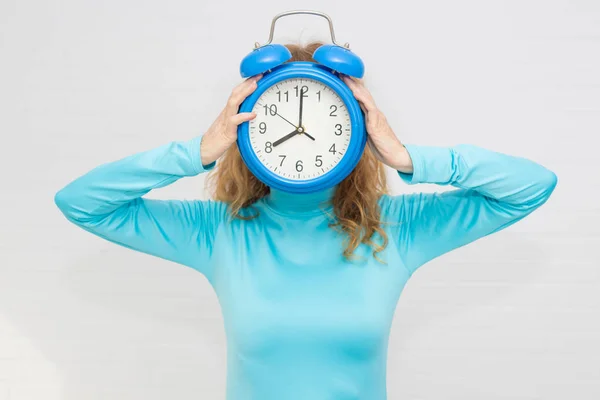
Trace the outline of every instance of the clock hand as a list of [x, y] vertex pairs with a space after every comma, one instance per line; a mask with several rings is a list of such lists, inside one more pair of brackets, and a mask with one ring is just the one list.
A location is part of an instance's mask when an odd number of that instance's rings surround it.
[[315, 141], [315, 138], [309, 134], [305, 131], [302, 132], [302, 133], [314, 141]]
[[300, 90], [299, 113], [299, 120], [298, 127], [302, 127], [303, 106], [303, 102], [304, 92], [302, 88]]
[[297, 126], [282, 116], [278, 113], [276, 111], [276, 115], [278, 116], [287, 122], [291, 125], [295, 127], [296, 129], [297, 127]]
[[288, 134], [283, 137], [272, 143], [272, 147], [275, 147], [289, 139], [294, 136], [300, 133], [296, 130]]

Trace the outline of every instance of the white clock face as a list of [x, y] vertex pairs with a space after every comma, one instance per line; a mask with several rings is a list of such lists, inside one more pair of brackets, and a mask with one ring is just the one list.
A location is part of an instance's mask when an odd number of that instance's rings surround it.
[[263, 165], [279, 176], [293, 180], [311, 180], [323, 175], [334, 168], [342, 159], [349, 145], [351, 134], [351, 121], [345, 104], [335, 91], [326, 85], [316, 80], [304, 78], [292, 78], [278, 82], [262, 93], [252, 109], [258, 116], [249, 123], [249, 135], [252, 148]]

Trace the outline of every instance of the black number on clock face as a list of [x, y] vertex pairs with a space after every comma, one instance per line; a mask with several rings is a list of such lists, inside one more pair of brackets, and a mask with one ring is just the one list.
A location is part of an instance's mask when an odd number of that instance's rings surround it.
[[309, 89], [308, 86], [305, 85], [300, 87], [297, 85], [293, 88], [295, 89], [296, 97], [298, 97], [301, 92], [304, 97], [308, 97], [306, 95]]
[[269, 105], [271, 106], [264, 105], [265, 113], [265, 115], [269, 114], [272, 116], [278, 115], [277, 114], [277, 106], [274, 104]]
[[321, 167], [323, 165], [322, 156], [323, 155], [317, 155], [315, 159], [315, 166], [317, 167]]
[[[288, 102], [289, 100], [289, 91], [285, 91], [283, 94], [285, 97], [285, 102]], [[278, 97], [278, 101], [281, 102], [282, 96], [281, 90], [277, 92]]]
[[342, 133], [342, 125], [340, 124], [336, 124], [335, 127], [335, 134], [336, 136], [340, 136]]
[[329, 115], [335, 117], [338, 115], [334, 113], [337, 111], [337, 106], [332, 104], [330, 107], [331, 112], [330, 113]]
[[[350, 115], [345, 104], [337, 93], [331, 87], [314, 79], [304, 78], [290, 78], [279, 82], [262, 92], [252, 109], [258, 116], [249, 122], [249, 139], [259, 163], [276, 175], [291, 180], [312, 180], [327, 173], [338, 165], [350, 142], [352, 130]], [[287, 156], [291, 157], [292, 162], [287, 162]]]

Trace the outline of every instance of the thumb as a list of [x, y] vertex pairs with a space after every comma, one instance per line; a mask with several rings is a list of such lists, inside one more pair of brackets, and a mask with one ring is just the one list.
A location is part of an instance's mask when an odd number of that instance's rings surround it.
[[231, 118], [231, 122], [236, 125], [238, 125], [244, 122], [249, 121], [255, 118], [257, 114], [254, 112], [242, 112], [244, 113], [239, 113], [232, 116]]

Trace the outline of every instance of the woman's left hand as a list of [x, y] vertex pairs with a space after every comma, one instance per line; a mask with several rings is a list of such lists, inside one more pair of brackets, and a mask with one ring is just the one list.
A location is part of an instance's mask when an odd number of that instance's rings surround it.
[[365, 115], [365, 122], [368, 136], [367, 142], [376, 157], [382, 162], [388, 166], [398, 171], [406, 173], [413, 173], [413, 168], [412, 161], [408, 152], [390, 127], [385, 116], [377, 107], [370, 92], [365, 86], [362, 80], [345, 75], [341, 75], [341, 78], [352, 91]]

